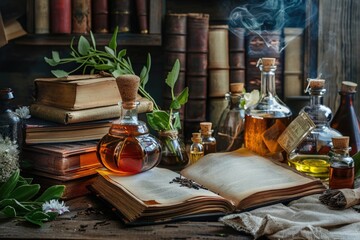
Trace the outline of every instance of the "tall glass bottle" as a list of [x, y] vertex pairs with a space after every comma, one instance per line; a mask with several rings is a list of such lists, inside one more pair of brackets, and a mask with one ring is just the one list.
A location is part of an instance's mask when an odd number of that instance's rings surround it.
[[343, 136], [349, 136], [349, 143], [351, 148], [350, 153], [351, 156], [360, 151], [360, 127], [359, 129], [360, 123], [358, 117], [353, 104], [356, 91], [357, 84], [352, 82], [347, 81], [343, 81], [341, 89], [339, 92], [340, 98], [340, 104], [330, 124], [331, 127], [339, 131]]
[[202, 143], [204, 148], [204, 155], [211, 153], [215, 153], [216, 151], [216, 147], [217, 143], [215, 138], [212, 135], [212, 123], [210, 122], [201, 122], [200, 125], [200, 131], [202, 139]]
[[12, 111], [11, 107], [11, 103], [14, 98], [13, 92], [11, 88], [6, 88], [4, 89], [0, 89], [0, 134], [4, 138], [8, 137], [9, 138], [17, 143], [19, 147], [19, 149], [21, 149], [23, 138], [22, 127], [22, 123], [20, 118], [16, 113]]
[[245, 114], [245, 110], [241, 106], [243, 99], [243, 83], [232, 83], [230, 86], [230, 92], [225, 94], [225, 97], [228, 102], [227, 107], [223, 110], [216, 128], [214, 136], [216, 140], [217, 144], [217, 152], [223, 152], [232, 151], [242, 147], [244, 142]]
[[305, 91], [310, 93], [310, 104], [304, 107], [300, 112], [302, 111], [308, 114], [316, 126], [297, 147], [294, 152], [290, 154], [288, 161], [289, 165], [294, 167], [299, 171], [313, 176], [326, 179], [329, 173], [329, 159], [328, 154], [332, 146], [332, 138], [335, 137], [341, 136], [341, 133], [330, 127], [330, 122], [332, 118], [332, 113], [331, 109], [323, 104], [323, 97], [326, 92], [325, 83], [325, 79], [309, 79], [308, 87]]
[[139, 84], [139, 77], [132, 75], [122, 75], [116, 79], [122, 99], [121, 106], [121, 114], [120, 119], [113, 122], [108, 132], [99, 142], [97, 148], [97, 155], [99, 160], [103, 165], [103, 166], [112, 171], [123, 174], [134, 174], [146, 171], [154, 167], [160, 162], [161, 148], [159, 141], [155, 137], [150, 134], [146, 125], [144, 122], [138, 120], [137, 105], [140, 103], [136, 101], [135, 102]]
[[258, 103], [246, 109], [245, 114], [245, 132], [244, 139], [246, 148], [263, 156], [271, 157], [277, 159], [283, 159], [282, 154], [283, 150], [277, 142], [277, 139], [285, 129], [290, 122], [292, 117], [292, 112], [278, 97], [276, 93], [275, 82], [275, 73], [276, 67], [275, 62], [276, 58], [262, 58], [258, 60], [258, 65], [261, 72], [261, 96]]

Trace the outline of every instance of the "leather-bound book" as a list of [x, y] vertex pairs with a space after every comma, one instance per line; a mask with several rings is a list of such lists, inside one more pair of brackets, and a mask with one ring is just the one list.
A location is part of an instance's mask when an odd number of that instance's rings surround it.
[[91, 0], [72, 0], [72, 32], [75, 33], [83, 33], [88, 34], [91, 30]]
[[72, 29], [72, 12], [71, 8], [72, 8], [71, 0], [50, 0], [50, 29], [51, 33], [64, 33], [68, 34], [71, 33]]
[[37, 34], [46, 34], [50, 32], [49, 19], [50, 10], [49, 9], [49, 1], [47, 0], [34, 0], [34, 25], [35, 25], [34, 29], [34, 33]]
[[92, 0], [92, 31], [95, 33], [108, 33], [109, 31], [109, 19], [108, 21], [109, 15], [108, 4], [108, 0]]
[[148, 0], [136, 0], [136, 12], [138, 21], [139, 31], [141, 34], [145, 34], [149, 33], [148, 14]]
[[209, 14], [195, 13], [190, 13], [189, 15], [188, 13], [187, 26], [187, 52], [208, 52], [208, 44], [209, 22]]
[[243, 28], [233, 28], [233, 27], [229, 29], [229, 58], [230, 72], [229, 79], [230, 83], [244, 83], [245, 81], [245, 71], [246, 67], [245, 60], [245, 29]]
[[131, 27], [132, 1], [130, 0], [109, 0], [110, 10], [110, 31], [113, 32], [117, 26], [119, 32], [129, 32], [131, 31]]

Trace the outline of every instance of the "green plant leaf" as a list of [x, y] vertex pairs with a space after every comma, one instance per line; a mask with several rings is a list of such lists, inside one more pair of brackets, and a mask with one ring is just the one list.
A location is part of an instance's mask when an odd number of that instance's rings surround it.
[[154, 110], [153, 112], [149, 113], [146, 114], [147, 118], [147, 121], [151, 128], [156, 131], [165, 130], [170, 130], [169, 119], [170, 121], [170, 115], [166, 111], [160, 110]]
[[67, 72], [63, 70], [53, 70], [51, 71], [53, 75], [54, 75], [58, 78], [67, 77], [69, 75], [68, 72]]
[[352, 156], [353, 160], [354, 160], [355, 170], [355, 178], [360, 177], [360, 151], [358, 152]]
[[90, 35], [93, 48], [96, 49], [96, 41], [94, 36], [92, 32], [93, 31], [90, 31]]
[[118, 26], [116, 26], [116, 29], [115, 27], [114, 32], [111, 39], [109, 43], [109, 47], [115, 51], [113, 52], [116, 52], [117, 46], [117, 38], [118, 30]]
[[165, 81], [168, 86], [172, 89], [173, 89], [178, 78], [180, 67], [180, 63], [178, 59], [177, 58], [173, 66], [171, 71], [169, 72]]
[[176, 98], [176, 99], [180, 105], [183, 105], [187, 103], [188, 100], [189, 90], [187, 86], [186, 88], [182, 90], [182, 91]]
[[55, 51], [52, 51], [52, 57], [55, 62], [59, 63], [60, 61], [60, 57], [59, 52]]
[[20, 174], [20, 170], [16, 170], [10, 177], [6, 182], [0, 184], [0, 200], [5, 199], [7, 198], [14, 189], [16, 187]]
[[42, 212], [44, 211], [38, 210], [33, 212], [32, 212], [24, 216], [25, 219], [30, 222], [41, 227], [42, 226], [44, 222], [48, 221], [53, 220], [53, 216], [52, 216], [47, 213]]
[[12, 218], [17, 216], [15, 208], [11, 206], [6, 206], [5, 208], [1, 210], [1, 215], [2, 215], [8, 218]]
[[43, 202], [48, 201], [52, 199], [59, 199], [62, 195], [65, 189], [65, 186], [63, 185], [53, 185], [45, 190], [42, 194], [42, 195], [38, 197], [35, 201], [38, 202]]
[[22, 201], [27, 201], [34, 197], [39, 191], [40, 189], [40, 185], [38, 184], [26, 184], [28, 185], [24, 185], [17, 187], [14, 191], [13, 190], [9, 196], [9, 198], [13, 198], [21, 202]]
[[5, 207], [9, 206], [13, 207], [16, 210], [18, 215], [26, 214], [27, 213], [33, 210], [33, 206], [31, 205], [27, 205], [27, 206], [23, 204], [15, 199], [10, 199], [8, 198], [1, 201], [0, 202], [0, 209], [7, 208]]
[[178, 130], [181, 129], [181, 123], [180, 116], [179, 112], [175, 112], [177, 113], [173, 113], [173, 127]]
[[176, 109], [177, 110], [181, 108], [181, 104], [177, 101], [177, 99], [174, 100], [173, 99], [170, 105], [171, 110], [172, 109]]
[[78, 52], [82, 55], [84, 56], [88, 54], [90, 48], [90, 44], [88, 40], [83, 36], [80, 36], [78, 44]]
[[45, 62], [49, 64], [51, 66], [56, 66], [60, 63], [55, 61], [55, 60], [45, 57], [44, 58]]
[[105, 46], [105, 51], [111, 55], [115, 57], [117, 57], [115, 55], [115, 51], [109, 47], [107, 46]]
[[118, 52], [117, 58], [119, 59], [123, 58], [126, 54], [126, 49], [122, 49], [122, 50]]
[[107, 70], [113, 69], [113, 66], [106, 64], [99, 64], [95, 66], [95, 69], [102, 70], [106, 71]]

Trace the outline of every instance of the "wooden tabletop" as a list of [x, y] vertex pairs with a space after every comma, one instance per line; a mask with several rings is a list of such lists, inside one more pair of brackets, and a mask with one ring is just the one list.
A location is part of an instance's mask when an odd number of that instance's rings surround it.
[[242, 234], [218, 221], [184, 221], [172, 223], [153, 225], [130, 227], [123, 225], [116, 214], [113, 213], [106, 204], [91, 194], [66, 201], [66, 205], [70, 207], [70, 212], [60, 216], [56, 220], [45, 223], [43, 227], [37, 227], [28, 223], [14, 219], [0, 222], [0, 239], [107, 239], [191, 239], [252, 239], [252, 237]]

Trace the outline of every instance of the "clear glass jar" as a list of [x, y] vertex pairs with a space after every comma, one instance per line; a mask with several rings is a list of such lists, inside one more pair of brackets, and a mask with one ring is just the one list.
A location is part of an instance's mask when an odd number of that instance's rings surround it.
[[258, 60], [258, 65], [261, 72], [261, 96], [258, 103], [246, 109], [245, 114], [245, 130], [244, 139], [246, 148], [260, 155], [274, 158], [275, 159], [283, 160], [282, 154], [283, 150], [277, 141], [277, 139], [291, 121], [292, 117], [292, 112], [278, 97], [276, 93], [275, 81], [276, 59], [274, 58], [262, 58]]
[[241, 105], [244, 100], [243, 91], [243, 83], [236, 83], [230, 85], [231, 92], [225, 94], [225, 97], [228, 102], [227, 107], [223, 111], [220, 118], [216, 128], [214, 136], [216, 140], [217, 144], [216, 148], [217, 152], [226, 152], [235, 150], [243, 146], [244, 141], [245, 115], [245, 110]]
[[308, 87], [305, 91], [310, 93], [310, 104], [304, 107], [300, 112], [306, 112], [316, 126], [305, 138], [288, 158], [288, 164], [293, 167], [294, 167], [299, 171], [315, 177], [324, 179], [328, 178], [330, 164], [328, 154], [332, 147], [332, 138], [334, 137], [343, 136], [339, 132], [329, 126], [332, 117], [332, 113], [331, 109], [323, 104], [323, 97], [326, 92], [325, 83], [325, 79], [308, 79], [309, 83]]
[[161, 145], [161, 161], [159, 165], [161, 167], [167, 168], [172, 170], [177, 171], [181, 170], [189, 164], [189, 158], [186, 151], [185, 145], [183, 141], [179, 136], [178, 130], [169, 130], [167, 131], [159, 131], [159, 138]]
[[11, 103], [14, 98], [13, 92], [11, 88], [6, 88], [4, 89], [0, 89], [0, 133], [3, 137], [4, 138], [8, 138], [12, 140], [13, 141], [15, 141], [19, 148], [20, 149], [21, 149], [23, 142], [23, 138], [22, 121], [18, 115], [11, 109]]
[[137, 109], [139, 102], [135, 101], [140, 80], [136, 75], [122, 75], [116, 79], [122, 99], [121, 106], [121, 114], [119, 120], [114, 121], [111, 126], [108, 133], [99, 142], [97, 148], [97, 156], [102, 165], [111, 171], [123, 174], [134, 174], [146, 171], [158, 165], [161, 157], [161, 145], [157, 138], [156, 138], [150, 134], [146, 124], [143, 122], [138, 120], [138, 113]]
[[216, 148], [217, 142], [215, 138], [215, 137], [212, 136], [212, 123], [210, 122], [201, 122], [200, 125], [200, 130], [202, 141], [202, 142], [204, 149], [204, 155], [211, 153], [215, 153], [216, 152]]
[[192, 139], [191, 137], [192, 143], [190, 147], [190, 164], [192, 164], [198, 161], [198, 160], [204, 156], [204, 148], [202, 144], [201, 134], [199, 133], [192, 133]]
[[[346, 136], [344, 137], [333, 138], [333, 142], [334, 146], [330, 152], [330, 162], [329, 185], [330, 189], [354, 188], [354, 176], [355, 174], [354, 165], [355, 167], [353, 157], [349, 156], [349, 152], [351, 149], [351, 147], [348, 147], [349, 141], [349, 137]], [[338, 145], [336, 141], [341, 141]], [[345, 143], [342, 142], [345, 141]], [[335, 146], [339, 145], [341, 146]]]

